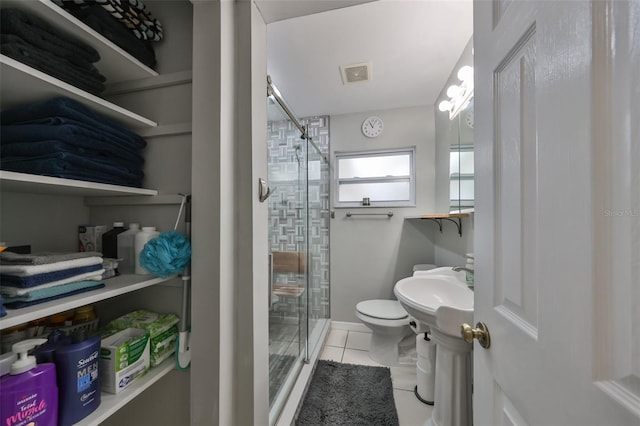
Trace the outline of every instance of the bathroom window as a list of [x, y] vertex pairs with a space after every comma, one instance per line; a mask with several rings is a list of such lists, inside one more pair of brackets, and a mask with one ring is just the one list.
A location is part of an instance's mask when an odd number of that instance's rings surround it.
[[336, 152], [334, 180], [335, 188], [335, 207], [356, 207], [360, 206], [389, 207], [415, 206], [415, 147], [395, 150], [348, 152]]

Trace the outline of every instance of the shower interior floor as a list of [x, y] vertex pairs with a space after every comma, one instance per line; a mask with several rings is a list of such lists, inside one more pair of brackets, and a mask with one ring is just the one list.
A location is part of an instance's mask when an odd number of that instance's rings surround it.
[[285, 316], [277, 317], [271, 316], [269, 320], [269, 404], [272, 404], [294, 363], [303, 349], [301, 345], [299, 319], [296, 317], [289, 317]]

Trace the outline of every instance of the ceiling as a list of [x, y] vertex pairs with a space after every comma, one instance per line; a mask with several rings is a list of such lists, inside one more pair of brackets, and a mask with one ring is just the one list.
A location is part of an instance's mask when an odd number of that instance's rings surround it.
[[[267, 63], [268, 73], [296, 116], [331, 115], [434, 104], [464, 48], [472, 36], [472, 0], [402, 0], [352, 1], [334, 0], [264, 0], [255, 2], [267, 24]], [[363, 63], [371, 63], [371, 81], [343, 85], [339, 66]]]

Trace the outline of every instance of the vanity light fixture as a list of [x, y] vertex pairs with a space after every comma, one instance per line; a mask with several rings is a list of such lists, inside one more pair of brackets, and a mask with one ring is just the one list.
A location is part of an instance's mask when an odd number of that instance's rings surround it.
[[463, 110], [467, 107], [474, 94], [474, 71], [472, 66], [463, 66], [458, 70], [457, 77], [462, 82], [458, 85], [453, 85], [448, 88], [446, 93], [449, 98], [448, 100], [444, 100], [438, 105], [439, 110], [443, 112], [448, 111], [450, 121], [454, 118]]

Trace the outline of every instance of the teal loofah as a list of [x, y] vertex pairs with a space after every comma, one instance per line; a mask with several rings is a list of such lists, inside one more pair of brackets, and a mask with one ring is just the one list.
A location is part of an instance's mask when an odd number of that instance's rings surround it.
[[182, 272], [185, 267], [189, 264], [191, 255], [191, 245], [188, 239], [181, 233], [174, 231], [160, 233], [162, 234], [146, 243], [140, 254], [140, 264], [150, 272], [163, 278]]

